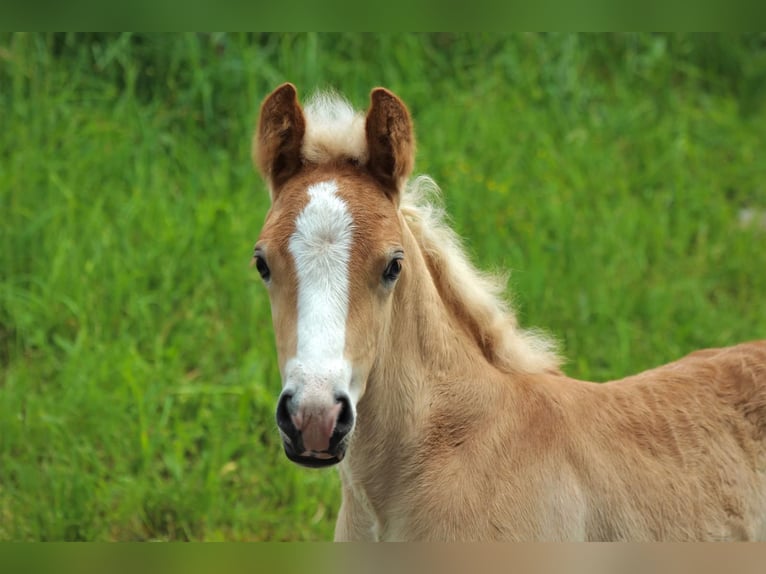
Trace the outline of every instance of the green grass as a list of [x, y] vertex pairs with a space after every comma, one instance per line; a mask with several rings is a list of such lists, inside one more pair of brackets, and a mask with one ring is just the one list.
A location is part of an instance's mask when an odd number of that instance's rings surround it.
[[572, 376], [604, 381], [667, 362], [693, 349], [766, 337], [766, 230], [739, 223], [740, 209], [766, 210], [766, 109], [759, 105], [766, 92], [766, 38], [762, 35], [730, 36], [406, 35], [67, 35], [1, 34], [0, 43], [0, 540], [301, 540], [330, 538], [339, 500], [336, 472], [298, 469], [283, 457], [272, 416], [280, 386], [267, 298], [248, 262], [269, 200], [249, 162], [249, 141], [260, 101], [278, 82], [292, 80], [304, 96], [317, 87], [335, 86], [362, 108], [373, 85], [388, 85], [409, 103], [420, 139], [417, 171], [431, 174], [440, 183], [454, 224], [482, 268], [512, 268], [511, 288], [525, 324], [546, 328], [561, 341]]

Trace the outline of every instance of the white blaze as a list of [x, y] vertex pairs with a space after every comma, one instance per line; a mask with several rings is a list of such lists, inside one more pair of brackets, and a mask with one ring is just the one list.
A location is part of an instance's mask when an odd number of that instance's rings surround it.
[[286, 366], [287, 384], [294, 385], [299, 393], [317, 391], [324, 395], [330, 390], [349, 390], [347, 386], [350, 381], [350, 367], [344, 359], [345, 337], [349, 300], [349, 265], [353, 226], [353, 221], [346, 204], [337, 194], [338, 188], [335, 180], [314, 184], [308, 188], [310, 200], [296, 220], [296, 228], [289, 241], [289, 251], [293, 257], [297, 276], [297, 354]]

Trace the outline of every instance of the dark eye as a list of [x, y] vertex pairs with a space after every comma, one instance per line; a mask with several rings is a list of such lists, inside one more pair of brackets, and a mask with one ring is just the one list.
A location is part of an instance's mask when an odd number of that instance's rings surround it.
[[254, 265], [261, 277], [264, 281], [268, 281], [270, 277], [270, 272], [269, 268], [264, 259], [261, 255], [256, 253], [253, 259]]
[[384, 272], [382, 277], [384, 282], [390, 284], [394, 282], [398, 277], [402, 269], [402, 255], [396, 255], [388, 264]]

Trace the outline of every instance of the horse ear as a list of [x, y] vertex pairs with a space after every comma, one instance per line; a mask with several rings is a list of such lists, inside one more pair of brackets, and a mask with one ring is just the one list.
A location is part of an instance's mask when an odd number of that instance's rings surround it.
[[272, 201], [279, 187], [299, 170], [301, 165], [301, 147], [305, 131], [305, 121], [302, 110], [298, 102], [296, 88], [290, 83], [285, 83], [274, 90], [264, 101], [261, 107], [258, 125], [253, 138], [252, 147], [253, 161], [269, 185]]
[[414, 135], [409, 113], [404, 103], [393, 93], [383, 88], [376, 88], [371, 93], [371, 104], [366, 116], [366, 135], [369, 157], [367, 165], [369, 171], [387, 190], [388, 195], [398, 202], [399, 191], [413, 169], [415, 146]]

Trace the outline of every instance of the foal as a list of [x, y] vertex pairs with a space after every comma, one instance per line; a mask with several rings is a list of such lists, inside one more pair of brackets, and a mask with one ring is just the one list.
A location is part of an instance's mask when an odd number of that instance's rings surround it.
[[553, 345], [542, 335], [521, 329], [502, 296], [503, 285], [473, 268], [438, 210], [421, 197], [430, 180], [407, 181], [413, 166], [415, 145], [409, 113], [397, 96], [382, 88], [373, 90], [367, 116], [356, 113], [341, 97], [319, 94], [302, 110], [293, 86], [285, 83], [265, 99], [253, 143], [254, 160], [268, 184], [272, 203], [255, 250], [254, 262], [269, 292], [283, 388], [275, 415], [288, 459], [311, 468], [338, 464], [344, 493], [336, 528], [336, 540], [766, 540], [766, 341], [696, 352], [676, 362], [616, 382], [598, 384], [573, 380], [561, 373]]

